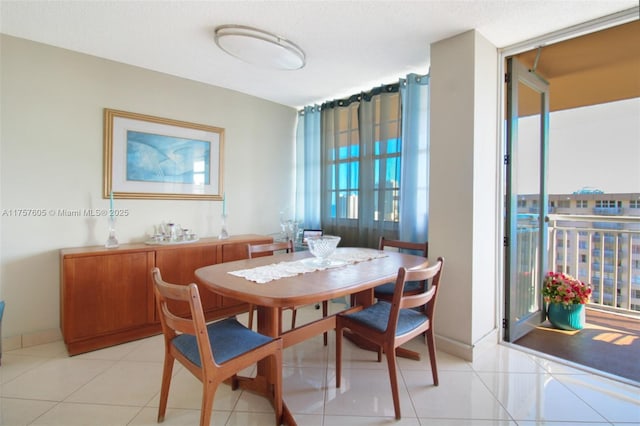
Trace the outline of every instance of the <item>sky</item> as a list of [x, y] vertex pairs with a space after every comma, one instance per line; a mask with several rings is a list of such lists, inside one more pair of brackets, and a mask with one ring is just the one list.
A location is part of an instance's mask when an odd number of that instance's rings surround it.
[[[548, 190], [549, 194], [569, 194], [586, 187], [599, 189], [607, 193], [640, 193], [640, 98], [632, 99], [585, 107], [551, 113], [549, 127], [549, 159]], [[519, 123], [519, 137], [518, 192], [522, 194], [537, 193], [538, 144], [539, 122], [536, 118], [522, 118]]]

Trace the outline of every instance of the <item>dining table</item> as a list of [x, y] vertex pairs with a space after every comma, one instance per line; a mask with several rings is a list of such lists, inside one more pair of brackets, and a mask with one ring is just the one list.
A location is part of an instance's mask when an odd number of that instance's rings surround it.
[[[281, 324], [282, 308], [306, 305], [343, 297], [348, 297], [352, 304], [342, 312], [359, 310], [374, 303], [373, 290], [378, 285], [395, 281], [400, 267], [411, 268], [426, 264], [427, 260], [423, 257], [399, 252], [350, 247], [338, 247], [329, 259], [315, 258], [308, 250], [234, 261], [202, 267], [195, 271], [196, 280], [207, 289], [222, 296], [244, 301], [257, 307], [257, 331], [267, 336], [282, 338], [284, 349], [335, 328], [335, 315], [330, 315], [283, 332]], [[256, 377], [240, 377], [236, 383], [241, 387], [273, 399], [270, 358], [258, 362]], [[297, 424], [284, 400], [282, 424], [291, 425]]]

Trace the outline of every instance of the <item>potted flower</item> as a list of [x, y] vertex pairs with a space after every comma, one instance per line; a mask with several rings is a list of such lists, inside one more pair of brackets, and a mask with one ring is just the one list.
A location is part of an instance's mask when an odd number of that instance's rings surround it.
[[558, 328], [566, 330], [578, 330], [584, 328], [585, 317], [584, 306], [589, 300], [591, 296], [592, 290], [590, 286], [567, 274], [552, 272], [548, 272], [545, 276], [542, 289], [543, 298], [548, 307], [547, 311], [547, 315], [551, 324]]

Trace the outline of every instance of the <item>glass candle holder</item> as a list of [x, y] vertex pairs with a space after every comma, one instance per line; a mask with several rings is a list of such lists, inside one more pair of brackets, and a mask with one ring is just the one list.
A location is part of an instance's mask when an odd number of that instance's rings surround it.
[[106, 249], [107, 248], [115, 248], [119, 247], [119, 243], [116, 235], [115, 224], [115, 216], [110, 216], [108, 219], [108, 238], [105, 244]]
[[222, 223], [221, 224], [221, 228], [220, 232], [218, 236], [219, 239], [227, 239], [229, 238], [229, 234], [228, 234], [226, 222], [227, 216], [226, 214], [222, 214], [221, 219]]

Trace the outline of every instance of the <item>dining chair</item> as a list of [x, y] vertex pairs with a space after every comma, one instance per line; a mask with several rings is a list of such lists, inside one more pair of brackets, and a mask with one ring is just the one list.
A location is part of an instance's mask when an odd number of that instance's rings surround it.
[[[437, 263], [431, 266], [426, 262], [418, 267], [409, 269], [401, 267], [398, 272], [392, 302], [382, 300], [353, 313], [341, 313], [336, 316], [336, 387], [340, 388], [341, 382], [343, 329], [349, 329], [353, 333], [377, 346], [379, 363], [383, 351], [386, 355], [396, 419], [401, 419], [396, 362], [396, 348], [424, 332], [428, 349], [434, 386], [439, 386], [434, 335], [434, 311], [444, 263], [444, 259], [439, 257]], [[417, 294], [407, 295], [403, 290], [408, 281], [425, 281], [430, 280], [429, 289]]]
[[[386, 239], [382, 235], [379, 240], [378, 249], [383, 250], [387, 247], [395, 248], [401, 251], [408, 251], [428, 258], [428, 242], [418, 243], [399, 240], [392, 240]], [[395, 285], [394, 281], [376, 287], [374, 290], [374, 297], [379, 300], [385, 300], [390, 301], [393, 296]], [[426, 282], [422, 281], [421, 282], [411, 281], [406, 283], [405, 288], [405, 294], [416, 294], [422, 292], [426, 286]]]
[[[247, 254], [248, 258], [253, 258], [256, 254], [280, 251], [284, 251], [288, 253], [296, 251], [292, 240], [285, 242], [278, 242], [262, 244], [247, 244]], [[255, 309], [255, 305], [249, 304], [249, 311], [248, 326], [251, 330], [253, 326], [253, 318]], [[291, 322], [291, 329], [295, 328], [297, 309], [296, 305], [284, 309], [291, 309], [292, 313]], [[323, 317], [328, 316], [328, 302], [323, 300], [322, 305]], [[324, 345], [326, 346], [328, 342], [328, 336], [326, 332], [324, 334]]]
[[[283, 410], [282, 393], [282, 340], [257, 333], [247, 328], [232, 317], [206, 324], [198, 288], [194, 282], [188, 285], [175, 285], [163, 281], [159, 269], [155, 268], [151, 271], [157, 307], [165, 342], [165, 354], [157, 422], [164, 421], [174, 362], [176, 360], [202, 382], [203, 388], [200, 422], [200, 426], [209, 425], [212, 413], [214, 396], [219, 385], [224, 381], [230, 379], [233, 390], [238, 387], [237, 373], [263, 359], [271, 356], [274, 382], [269, 396], [273, 402], [277, 425], [281, 423]], [[188, 316], [177, 315], [170, 308], [169, 300], [187, 303], [190, 309]]]

